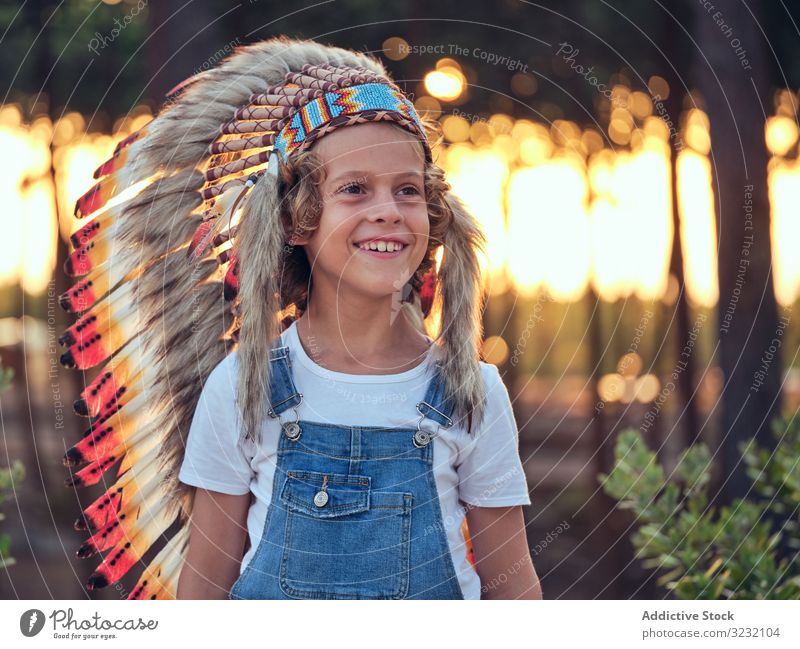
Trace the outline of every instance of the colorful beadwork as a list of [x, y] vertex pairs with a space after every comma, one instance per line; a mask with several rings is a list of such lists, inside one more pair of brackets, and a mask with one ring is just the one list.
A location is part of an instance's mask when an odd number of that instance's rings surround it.
[[282, 128], [276, 139], [274, 147], [284, 161], [293, 153], [310, 145], [314, 138], [314, 133], [337, 118], [343, 115], [353, 115], [367, 111], [387, 111], [393, 114], [395, 121], [422, 139], [427, 144], [425, 132], [412, 103], [397, 91], [382, 83], [366, 83], [339, 89], [329, 92], [309, 102], [295, 113], [288, 124]]

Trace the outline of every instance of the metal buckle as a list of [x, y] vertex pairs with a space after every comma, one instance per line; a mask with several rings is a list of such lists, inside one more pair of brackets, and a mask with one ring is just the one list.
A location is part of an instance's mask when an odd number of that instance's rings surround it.
[[432, 410], [438, 414], [448, 422], [447, 424], [437, 424], [445, 427], [446, 428], [450, 428], [453, 424], [453, 420], [442, 412], [427, 402], [423, 401], [416, 404], [416, 408], [420, 414], [426, 417], [427, 415], [420, 410], [420, 406], [424, 404], [426, 405]]
[[[274, 413], [272, 403], [268, 409], [268, 416], [275, 418], [280, 416]], [[296, 395], [292, 394], [293, 395], [273, 405], [278, 406], [293, 398]], [[298, 407], [302, 403], [303, 395], [302, 393], [296, 393], [300, 398], [300, 402], [294, 408]]]

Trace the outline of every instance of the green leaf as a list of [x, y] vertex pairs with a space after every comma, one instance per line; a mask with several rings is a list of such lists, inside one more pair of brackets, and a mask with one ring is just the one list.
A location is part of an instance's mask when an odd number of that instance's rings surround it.
[[707, 484], [710, 478], [711, 470], [711, 455], [708, 448], [705, 444], [697, 444], [686, 449], [682, 455], [675, 470], [675, 476], [677, 480], [686, 484], [687, 491], [692, 492], [702, 490]]

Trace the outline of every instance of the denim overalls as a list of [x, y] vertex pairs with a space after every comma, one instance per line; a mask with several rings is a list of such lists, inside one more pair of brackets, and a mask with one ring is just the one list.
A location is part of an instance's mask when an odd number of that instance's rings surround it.
[[302, 400], [293, 383], [288, 347], [275, 344], [270, 351], [271, 385], [269, 415], [274, 418], [293, 407], [295, 417], [282, 420], [272, 495], [259, 545], [250, 561], [231, 589], [228, 599], [463, 599], [449, 548], [433, 473], [433, 437], [441, 426], [452, 427], [452, 408], [444, 400], [439, 364], [431, 363], [434, 373], [423, 401], [416, 405], [421, 416], [416, 428], [395, 428], [337, 425], [300, 420], [296, 409]]

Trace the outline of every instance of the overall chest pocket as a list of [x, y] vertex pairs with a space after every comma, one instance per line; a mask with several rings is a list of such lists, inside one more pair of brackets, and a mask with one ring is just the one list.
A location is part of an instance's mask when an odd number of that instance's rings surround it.
[[306, 471], [288, 471], [280, 493], [280, 500], [287, 510], [285, 539], [280, 568], [280, 586], [288, 596], [311, 599], [401, 599], [408, 592], [412, 493], [375, 491], [371, 489], [370, 477]]

